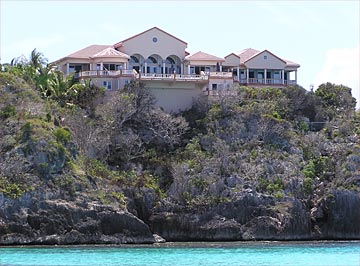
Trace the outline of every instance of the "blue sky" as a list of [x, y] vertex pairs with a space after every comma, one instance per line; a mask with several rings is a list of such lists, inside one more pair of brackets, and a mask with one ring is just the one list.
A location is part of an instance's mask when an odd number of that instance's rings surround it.
[[313, 83], [315, 89], [320, 84], [327, 81], [346, 85], [352, 88], [359, 105], [360, 101], [359, 61], [360, 27], [360, 1], [155, 1], [33, 1], [1, 0], [1, 36], [1, 63], [10, 62], [12, 58], [22, 55], [28, 56], [35, 47], [47, 57], [49, 61], [53, 61], [92, 44], [113, 44], [150, 28], [156, 26], [172, 34], [188, 43], [187, 51], [193, 53], [199, 50], [222, 57], [249, 47], [259, 50], [267, 49], [280, 57], [299, 63], [301, 67], [298, 72], [298, 83], [308, 90]]

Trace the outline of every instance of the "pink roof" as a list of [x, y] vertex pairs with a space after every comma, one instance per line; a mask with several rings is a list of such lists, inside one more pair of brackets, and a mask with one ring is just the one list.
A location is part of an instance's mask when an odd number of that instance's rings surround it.
[[256, 55], [261, 52], [260, 51], [250, 48], [246, 48], [248, 49], [245, 49], [241, 51], [237, 54], [240, 58], [240, 63], [242, 64], [251, 58], [255, 55]]
[[174, 38], [179, 41], [185, 44], [186, 45], [188, 44], [184, 41], [172, 35], [161, 29], [157, 27], [152, 27], [154, 28], [151, 28], [145, 31], [128, 38], [115, 44], [114, 45], [115, 48], [117, 48], [121, 46], [122, 46], [123, 43], [138, 36], [143, 34], [154, 29], [158, 30], [173, 38]]
[[226, 59], [222, 58], [212, 55], [199, 51], [200, 52], [195, 53], [191, 55], [185, 57], [187, 58], [184, 58], [188, 61], [209, 61], [224, 62], [225, 60]]
[[267, 50], [261, 51], [256, 50], [251, 48], [248, 48], [241, 51], [237, 54], [240, 58], [240, 63], [243, 64], [250, 60], [251, 59], [259, 55], [264, 52], [268, 52], [269, 53], [280, 60], [284, 62], [288, 66], [300, 67], [300, 65], [291, 61], [284, 59], [283, 59], [279, 57]]
[[130, 56], [124, 53], [118, 51], [111, 47], [108, 47], [92, 56], [90, 57], [95, 58], [110, 58], [108, 57], [116, 58], [120, 58], [118, 57], [130, 59]]

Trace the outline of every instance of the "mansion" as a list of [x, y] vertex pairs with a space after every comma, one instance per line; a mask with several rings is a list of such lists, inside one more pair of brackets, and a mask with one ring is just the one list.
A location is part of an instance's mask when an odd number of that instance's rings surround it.
[[277, 87], [283, 87], [297, 83], [297, 69], [301, 66], [291, 61], [281, 58], [267, 50], [261, 51], [249, 48], [236, 53], [231, 53], [223, 58], [200, 51], [190, 55], [186, 50], [187, 46], [186, 42], [156, 27], [154, 27], [145, 31], [112, 45], [92, 45], [73, 53], [54, 62], [59, 70], [67, 75], [71, 74], [80, 79], [91, 79], [96, 85], [104, 87], [109, 90], [117, 90], [122, 88], [133, 79], [141, 80], [157, 99], [157, 104], [168, 111], [179, 111], [191, 107], [192, 99], [205, 95], [217, 95], [221, 92], [229, 92], [235, 85], [239, 84], [254, 87], [266, 86]]

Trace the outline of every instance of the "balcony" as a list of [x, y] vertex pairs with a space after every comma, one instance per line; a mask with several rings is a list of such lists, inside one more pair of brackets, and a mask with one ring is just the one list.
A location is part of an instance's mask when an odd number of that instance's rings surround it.
[[94, 78], [113, 77], [113, 78], [120, 77], [136, 77], [137, 73], [135, 70], [118, 70], [114, 71], [102, 70], [92, 70], [88, 71], [83, 71], [76, 74], [78, 74], [77, 77], [80, 78]]
[[141, 73], [140, 75], [140, 79], [146, 81], [152, 81], [156, 80], [157, 81], [198, 81], [196, 82], [208, 81], [209, 76], [205, 75], [201, 75], [189, 74], [191, 75], [183, 74], [167, 74], [147, 73]]
[[[251, 78], [247, 79], [240, 79], [239, 82], [240, 84], [247, 85], [254, 85], [263, 86], [274, 85], [278, 86], [289, 85], [296, 85], [296, 80], [291, 80], [273, 79], [264, 79], [254, 78]], [[234, 77], [234, 80], [237, 80], [237, 77]]]

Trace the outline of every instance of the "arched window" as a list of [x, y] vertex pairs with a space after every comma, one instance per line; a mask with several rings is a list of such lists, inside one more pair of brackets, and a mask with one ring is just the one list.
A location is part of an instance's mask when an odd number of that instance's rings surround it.
[[167, 57], [166, 60], [166, 64], [175, 64], [175, 62], [173, 58], [169, 57]]
[[149, 56], [147, 60], [146, 61], [147, 63], [151, 63], [156, 64], [157, 62], [157, 61], [153, 56]]
[[139, 61], [137, 57], [133, 56], [131, 56], [130, 59], [130, 63], [139, 63]]

